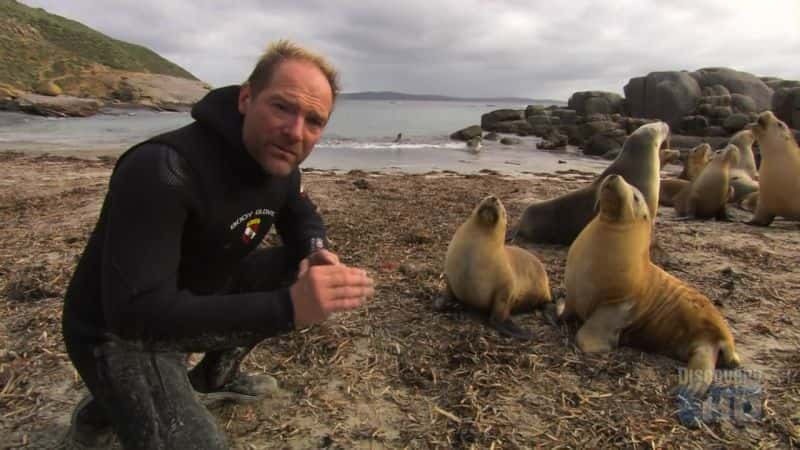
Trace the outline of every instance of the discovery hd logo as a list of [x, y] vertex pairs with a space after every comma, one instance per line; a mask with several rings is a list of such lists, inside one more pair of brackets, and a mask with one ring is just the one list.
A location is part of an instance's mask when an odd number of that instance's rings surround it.
[[[689, 427], [697, 427], [701, 423], [716, 423], [728, 421], [736, 425], [741, 426], [762, 420], [764, 396], [762, 384], [762, 374], [758, 371], [742, 369], [732, 370], [715, 370], [713, 381], [708, 390], [704, 396], [692, 396], [684, 388], [678, 389], [678, 417], [683, 425]], [[685, 386], [691, 375], [689, 369], [679, 369], [679, 385]]]

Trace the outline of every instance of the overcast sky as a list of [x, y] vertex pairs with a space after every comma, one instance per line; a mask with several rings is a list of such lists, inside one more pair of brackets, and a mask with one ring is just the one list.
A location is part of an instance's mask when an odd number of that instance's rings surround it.
[[282, 38], [292, 39], [329, 57], [341, 71], [344, 91], [388, 90], [412, 93], [463, 96], [514, 96], [565, 100], [576, 90], [604, 90], [621, 93], [628, 79], [658, 70], [696, 70], [704, 67], [725, 66], [763, 76], [800, 79], [800, 0], [568, 0], [476, 0], [348, 1], [310, 0], [290, 1], [244, 0], [229, 2], [213, 0], [22, 0], [22, 2], [81, 22], [112, 37], [146, 46], [214, 86], [238, 83], [245, 79], [268, 42]]

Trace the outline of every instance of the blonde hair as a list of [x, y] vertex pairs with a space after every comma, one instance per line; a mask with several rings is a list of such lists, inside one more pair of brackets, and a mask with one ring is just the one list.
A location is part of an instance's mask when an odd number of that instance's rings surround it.
[[323, 57], [288, 40], [282, 39], [270, 44], [266, 52], [262, 55], [247, 81], [250, 86], [253, 95], [257, 95], [264, 87], [268, 86], [278, 66], [286, 60], [300, 60], [312, 63], [322, 72], [328, 81], [335, 101], [340, 89], [338, 71]]

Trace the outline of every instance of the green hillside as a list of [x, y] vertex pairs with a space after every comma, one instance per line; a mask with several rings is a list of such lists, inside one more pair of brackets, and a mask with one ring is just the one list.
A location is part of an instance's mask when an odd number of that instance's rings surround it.
[[5, 83], [20, 89], [31, 90], [42, 80], [63, 80], [67, 84], [101, 65], [111, 69], [126, 71], [162, 74], [195, 80], [193, 75], [175, 64], [161, 57], [147, 48], [111, 38], [80, 23], [47, 12], [40, 8], [32, 8], [12, 0], [0, 0], [0, 78], [0, 83]]

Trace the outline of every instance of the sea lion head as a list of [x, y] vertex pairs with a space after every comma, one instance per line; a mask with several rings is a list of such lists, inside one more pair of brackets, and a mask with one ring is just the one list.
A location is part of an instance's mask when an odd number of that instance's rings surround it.
[[680, 157], [680, 153], [678, 150], [670, 149], [661, 149], [659, 153], [660, 161], [662, 166], [663, 166], [673, 161], [677, 161]]
[[755, 143], [756, 137], [751, 128], [750, 128], [739, 131], [731, 137], [729, 142], [733, 143], [740, 147], [740, 149], [749, 148]]
[[600, 217], [604, 220], [609, 222], [634, 223], [640, 222], [649, 223], [650, 219], [650, 214], [648, 206], [642, 193], [635, 187], [626, 182], [622, 176], [618, 175], [608, 175], [602, 182], [598, 191], [598, 198], [597, 202], [600, 212]]
[[728, 165], [730, 167], [736, 166], [738, 164], [740, 157], [740, 151], [738, 147], [734, 144], [728, 144], [726, 147], [720, 150], [716, 151], [714, 155], [713, 160], [718, 161], [722, 164]]
[[500, 229], [504, 234], [507, 224], [507, 212], [501, 201], [495, 195], [489, 195], [482, 200], [476, 207], [473, 213], [476, 223], [483, 227], [490, 229]]
[[632, 133], [626, 140], [620, 153], [620, 157], [624, 155], [632, 149], [640, 149], [646, 151], [651, 151], [656, 155], [669, 136], [670, 130], [668, 125], [664, 122], [653, 122], [641, 126]]
[[756, 123], [752, 126], [752, 130], [762, 150], [766, 148], [781, 148], [785, 146], [788, 141], [793, 141], [794, 137], [785, 123], [781, 121], [770, 111], [765, 111], [759, 115]]
[[689, 157], [690, 162], [701, 166], [705, 164], [710, 161], [711, 155], [711, 146], [707, 143], [702, 143], [690, 150]]

